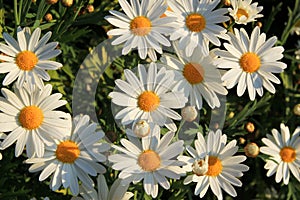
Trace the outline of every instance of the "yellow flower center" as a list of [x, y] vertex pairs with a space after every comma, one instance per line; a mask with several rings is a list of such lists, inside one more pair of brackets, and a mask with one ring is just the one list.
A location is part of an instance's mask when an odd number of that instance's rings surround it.
[[293, 162], [296, 158], [296, 152], [294, 148], [287, 146], [285, 147], [283, 147], [280, 152], [281, 159], [285, 162]]
[[36, 106], [27, 106], [22, 109], [19, 114], [19, 121], [22, 126], [23, 127], [29, 130], [35, 129], [39, 127], [42, 123], [44, 119], [43, 111], [39, 108]]
[[160, 103], [160, 99], [154, 92], [150, 91], [144, 91], [138, 98], [138, 105], [140, 109], [146, 112], [154, 111], [159, 105]]
[[240, 65], [245, 72], [251, 73], [257, 71], [260, 67], [261, 64], [260, 59], [255, 53], [248, 52], [244, 54], [243, 54], [240, 59], [239, 61]]
[[245, 16], [247, 19], [249, 17], [248, 12], [246, 10], [239, 8], [236, 14], [239, 20], [242, 16]]
[[17, 66], [22, 70], [26, 71], [30, 71], [31, 70], [35, 67], [38, 62], [38, 58], [37, 57], [33, 52], [25, 50], [17, 54], [15, 61]]
[[72, 141], [68, 141], [70, 140], [62, 142], [57, 146], [56, 153], [56, 158], [60, 161], [64, 163], [74, 163], [75, 160], [79, 157], [80, 151], [77, 145]]
[[187, 81], [191, 84], [197, 84], [202, 82], [204, 78], [204, 70], [202, 66], [200, 64], [196, 63], [186, 63], [183, 70], [183, 75]]
[[151, 25], [152, 27], [151, 21], [146, 17], [142, 16], [138, 16], [133, 19], [130, 24], [130, 28], [133, 33], [134, 34], [140, 36], [144, 36], [148, 34], [151, 30]]
[[191, 14], [186, 17], [186, 21], [185, 22], [188, 29], [193, 32], [200, 32], [204, 29], [206, 25], [206, 21], [204, 17], [200, 14], [196, 13], [192, 13], [194, 14]]
[[209, 156], [208, 165], [208, 170], [206, 174], [208, 176], [217, 176], [221, 173], [223, 168], [221, 160], [218, 159], [220, 158], [213, 156]]
[[138, 163], [143, 170], [151, 172], [156, 170], [160, 165], [160, 157], [155, 151], [151, 150], [146, 150], [140, 154], [138, 158]]

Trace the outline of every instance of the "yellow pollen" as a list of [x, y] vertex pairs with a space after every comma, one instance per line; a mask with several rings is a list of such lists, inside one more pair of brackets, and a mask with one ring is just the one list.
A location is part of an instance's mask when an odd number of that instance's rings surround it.
[[160, 157], [155, 151], [151, 150], [146, 150], [140, 154], [138, 158], [138, 163], [143, 170], [151, 172], [156, 170], [160, 165]]
[[150, 112], [155, 110], [159, 105], [160, 103], [160, 99], [154, 92], [150, 91], [144, 91], [138, 98], [138, 105], [140, 109], [146, 112]]
[[209, 156], [208, 165], [208, 170], [206, 174], [208, 176], [217, 176], [221, 173], [223, 168], [222, 163], [219, 159], [218, 157], [213, 156]]
[[186, 17], [186, 21], [185, 22], [188, 29], [193, 32], [200, 32], [204, 29], [206, 25], [206, 21], [204, 17], [200, 14], [196, 13], [192, 13], [194, 14], [191, 14]]
[[38, 62], [38, 58], [37, 57], [33, 52], [25, 50], [17, 54], [15, 61], [17, 66], [22, 70], [26, 71], [30, 71], [31, 70], [35, 67]]
[[285, 147], [283, 147], [280, 152], [281, 159], [285, 162], [293, 162], [296, 158], [296, 152], [294, 148], [287, 146]]
[[246, 10], [239, 8], [236, 14], [239, 20], [242, 16], [245, 16], [247, 19], [249, 17], [248, 12]]
[[22, 109], [19, 114], [19, 121], [23, 128], [30, 130], [38, 128], [42, 123], [44, 119], [43, 111], [39, 108], [36, 106], [27, 106]]
[[240, 59], [239, 62], [242, 69], [246, 72], [250, 73], [255, 72], [259, 69], [261, 64], [260, 59], [255, 53], [248, 52], [244, 54], [243, 54]]
[[68, 141], [70, 140], [62, 142], [57, 146], [56, 153], [56, 158], [60, 161], [64, 163], [74, 163], [75, 160], [79, 157], [80, 151], [77, 145], [72, 141]]
[[148, 34], [151, 30], [151, 26], [152, 26], [151, 22], [147, 17], [141, 16], [137, 16], [139, 17], [135, 17], [130, 23], [130, 28], [133, 33], [134, 34], [140, 36], [144, 36]]
[[191, 84], [197, 84], [202, 82], [204, 78], [204, 70], [202, 66], [200, 64], [196, 63], [186, 63], [183, 70], [183, 75], [187, 81]]

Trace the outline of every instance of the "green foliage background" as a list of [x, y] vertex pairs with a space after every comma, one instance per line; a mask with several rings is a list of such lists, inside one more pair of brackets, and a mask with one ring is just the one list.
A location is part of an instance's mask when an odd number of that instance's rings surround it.
[[[104, 18], [110, 9], [121, 10], [117, 0], [74, 0], [73, 5], [69, 7], [64, 6], [60, 0], [55, 5], [49, 5], [43, 0], [6, 0], [0, 0], [0, 39], [3, 43], [2, 32], [7, 32], [15, 37], [17, 26], [29, 27], [33, 30], [39, 26], [42, 30], [42, 34], [52, 30], [51, 41], [58, 41], [62, 54], [57, 57], [56, 61], [61, 62], [64, 66], [56, 71], [49, 71], [54, 92], [60, 92], [69, 103], [64, 107], [64, 111], [72, 113], [72, 92], [76, 74], [82, 62], [92, 49], [107, 38], [106, 31], [112, 28]], [[266, 33], [268, 38], [274, 35], [278, 37], [278, 45], [282, 45], [285, 49], [283, 61], [288, 66], [284, 73], [280, 74], [282, 85], [275, 85], [277, 92], [273, 95], [266, 92], [263, 97], [251, 102], [246, 94], [238, 99], [235, 89], [230, 90], [226, 100], [227, 112], [223, 132], [228, 135], [229, 140], [236, 139], [241, 142], [241, 138], [246, 139], [245, 143], [239, 143], [241, 155], [244, 147], [248, 142], [254, 142], [262, 146], [261, 139], [274, 128], [279, 129], [279, 124], [283, 122], [290, 127], [291, 133], [300, 123], [300, 116], [295, 115], [293, 111], [294, 106], [300, 102], [300, 61], [295, 59], [296, 43], [300, 36], [290, 34], [291, 29], [296, 23], [300, 23], [300, 7], [299, 0], [258, 0], [259, 5], [264, 7], [262, 13], [265, 17], [258, 19], [262, 24], [262, 32]], [[43, 182], [38, 181], [39, 174], [28, 173], [29, 166], [22, 162], [26, 159], [25, 155], [14, 158], [14, 144], [11, 147], [3, 151], [3, 158], [0, 162], [0, 199], [29, 199], [33, 197], [39, 198], [47, 196], [51, 199], [70, 199], [71, 195], [66, 191], [52, 192], [49, 188], [47, 181]], [[300, 184], [292, 177], [289, 186], [275, 183], [275, 177], [266, 178], [266, 171], [263, 167], [265, 157], [261, 155], [255, 158], [248, 158], [245, 163], [251, 168], [242, 178], [243, 188], [236, 188], [238, 195], [237, 199], [299, 199], [300, 193]], [[114, 122], [110, 107], [111, 102], [107, 97], [108, 93], [114, 89], [114, 79], [122, 77], [123, 69], [136, 67], [138, 63], [145, 62], [138, 58], [136, 51], [119, 58], [110, 66], [101, 77], [94, 103], [99, 122], [110, 140], [116, 143], [124, 136], [123, 131], [118, 128]], [[183, 177], [180, 181], [173, 181], [171, 189], [167, 192], [161, 189], [157, 199], [198, 199], [193, 193], [195, 185], [186, 186], [182, 184]], [[199, 131], [206, 133], [211, 112], [206, 104], [201, 112]], [[129, 188], [135, 194], [134, 199], [152, 199], [143, 192], [141, 183]], [[109, 186], [117, 176], [117, 172], [108, 169], [106, 176]], [[255, 131], [251, 134], [244, 128], [247, 122], [252, 122], [255, 126]], [[44, 17], [46, 13], [51, 13], [54, 18], [50, 21], [46, 21]], [[256, 23], [245, 26], [249, 34]], [[88, 5], [93, 5], [95, 11], [90, 13], [86, 9]], [[209, 199], [216, 199], [210, 191], [204, 198]], [[5, 74], [0, 74], [1, 83]], [[227, 195], [225, 199], [233, 199]], [[242, 26], [233, 25], [238, 28]]]

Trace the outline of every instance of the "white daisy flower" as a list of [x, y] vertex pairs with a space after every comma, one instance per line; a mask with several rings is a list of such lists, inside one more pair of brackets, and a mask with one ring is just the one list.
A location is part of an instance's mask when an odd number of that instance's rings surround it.
[[0, 60], [6, 61], [0, 64], [0, 73], [5, 73], [9, 72], [3, 81], [2, 85], [8, 85], [17, 79], [17, 85], [18, 87], [22, 86], [25, 81], [32, 85], [36, 85], [41, 88], [43, 87], [43, 80], [48, 81], [50, 80], [50, 75], [44, 70], [56, 70], [62, 66], [62, 64], [54, 61], [48, 60], [55, 57], [61, 53], [61, 50], [55, 49], [59, 42], [53, 42], [47, 43], [51, 36], [51, 32], [46, 33], [43, 37], [39, 40], [41, 33], [41, 29], [37, 27], [31, 35], [30, 29], [27, 27], [22, 30], [19, 26], [17, 30], [17, 35], [18, 41], [17, 41], [7, 33], [3, 33], [3, 37], [7, 44], [0, 44], [0, 51], [7, 55], [0, 55]]
[[222, 84], [220, 72], [217, 68], [213, 63], [213, 58], [211, 55], [205, 56], [202, 54], [199, 47], [196, 47], [191, 57], [185, 57], [183, 51], [177, 50], [176, 45], [174, 45], [178, 58], [174, 56], [169, 54], [165, 54], [161, 57], [161, 61], [172, 69], [174, 70], [175, 76], [175, 84], [172, 89], [172, 91], [179, 91], [184, 93], [185, 97], [189, 98], [189, 105], [196, 106], [199, 111], [202, 107], [202, 96], [211, 108], [220, 107], [220, 102], [217, 94], [226, 95], [227, 91]]
[[214, 10], [221, 0], [213, 0], [215, 1], [207, 0], [169, 0], [168, 4], [173, 12], [167, 11], [165, 15], [172, 17], [177, 17], [177, 21], [173, 23], [176, 24], [176, 30], [170, 34], [170, 40], [174, 41], [179, 39], [179, 48], [185, 51], [187, 57], [191, 56], [196, 46], [200, 47], [202, 54], [208, 57], [209, 51], [209, 42], [210, 42], [217, 46], [222, 45], [218, 37], [225, 37], [226, 29], [216, 24], [221, 23], [229, 20], [229, 16], [223, 16], [228, 13], [227, 9], [221, 8]]
[[4, 149], [12, 145], [16, 140], [15, 153], [16, 157], [20, 156], [26, 145], [26, 152], [28, 157], [34, 157], [32, 156], [42, 157], [44, 154], [44, 149], [45, 143], [49, 143], [52, 139], [52, 137], [59, 138], [61, 132], [66, 132], [70, 131], [71, 125], [71, 119], [70, 115], [64, 112], [55, 110], [57, 108], [66, 104], [66, 100], [60, 100], [63, 95], [59, 93], [51, 94], [52, 90], [52, 86], [48, 84], [42, 88], [34, 87], [32, 91], [27, 86], [19, 88], [15, 87], [14, 93], [6, 88], [2, 88], [1, 91], [4, 97], [0, 97], [0, 109], [3, 113], [0, 113], [0, 131], [6, 132], [10, 132], [6, 138], [1, 144], [1, 148]]
[[99, 173], [105, 173], [106, 169], [102, 165], [96, 162], [105, 162], [107, 157], [102, 154], [110, 149], [110, 144], [98, 142], [105, 136], [103, 131], [96, 132], [97, 124], [89, 122], [90, 118], [86, 115], [83, 116], [76, 116], [73, 120], [73, 124], [72, 131], [68, 132], [60, 132], [62, 138], [58, 140], [54, 140], [52, 144], [45, 147], [45, 155], [41, 158], [31, 158], [26, 160], [25, 163], [33, 164], [29, 169], [30, 172], [42, 171], [39, 177], [39, 181], [43, 181], [51, 175], [50, 188], [54, 191], [58, 190], [62, 184], [65, 189], [69, 188], [73, 195], [78, 195], [79, 191], [79, 179], [86, 188], [93, 188], [93, 181], [88, 175], [95, 176]]
[[156, 61], [156, 56], [155, 51], [162, 54], [162, 50], [161, 45], [166, 46], [170, 46], [171, 44], [163, 34], [170, 34], [173, 30], [173, 23], [177, 18], [167, 17], [159, 17], [164, 14], [168, 6], [166, 5], [164, 0], [148, 1], [150, 0], [131, 0], [131, 5], [125, 0], [119, 0], [119, 4], [120, 4], [125, 14], [115, 11], [111, 10], [110, 13], [114, 16], [106, 16], [105, 19], [110, 23], [115, 26], [119, 28], [108, 31], [107, 34], [113, 36], [118, 35], [122, 35], [116, 39], [112, 43], [112, 45], [118, 45], [125, 42], [122, 52], [123, 55], [129, 54], [130, 50], [137, 47], [140, 58], [145, 59], [148, 53], [149, 57], [154, 61]]
[[229, 13], [233, 18], [237, 24], [243, 24], [245, 25], [250, 22], [256, 21], [256, 17], [257, 18], [263, 17], [263, 15], [258, 13], [261, 12], [263, 10], [263, 6], [256, 6], [259, 4], [256, 2], [252, 4], [251, 5], [252, 0], [231, 0], [231, 2], [232, 8], [228, 8]]
[[273, 36], [266, 41], [266, 37], [265, 33], [260, 34], [260, 27], [255, 27], [249, 39], [245, 29], [241, 28], [240, 30], [234, 29], [235, 35], [231, 33], [228, 33], [230, 37], [229, 43], [223, 43], [227, 51], [221, 50], [215, 51], [215, 54], [221, 58], [217, 62], [219, 68], [230, 69], [222, 76], [222, 80], [225, 81], [226, 86], [228, 89], [233, 88], [237, 83], [237, 95], [242, 96], [247, 88], [249, 96], [252, 102], [255, 98], [257, 92], [259, 96], [263, 96], [263, 87], [267, 89], [270, 93], [275, 93], [275, 89], [272, 83], [280, 84], [280, 80], [274, 75], [271, 73], [281, 73], [286, 68], [286, 64], [278, 61], [283, 55], [284, 48], [281, 46], [272, 47], [277, 42], [277, 37]]
[[121, 179], [116, 179], [112, 185], [111, 186], [110, 191], [109, 189], [106, 182], [104, 175], [100, 174], [97, 178], [97, 192], [94, 188], [90, 189], [86, 188], [83, 186], [80, 187], [80, 195], [84, 198], [78, 197], [72, 197], [71, 200], [122, 200], [129, 200], [130, 198], [134, 196], [135, 195], [131, 192], [127, 192], [127, 190], [129, 186], [129, 184], [123, 185], [121, 183]]
[[184, 149], [182, 140], [177, 141], [170, 144], [174, 136], [174, 132], [168, 132], [160, 139], [160, 130], [159, 126], [156, 126], [151, 133], [151, 137], [145, 137], [140, 140], [136, 137], [129, 137], [129, 140], [121, 139], [121, 144], [125, 147], [121, 147], [114, 145], [111, 147], [123, 153], [111, 155], [108, 158], [110, 162], [114, 163], [112, 167], [113, 169], [121, 171], [118, 177], [122, 180], [121, 184], [127, 184], [131, 182], [137, 183], [144, 179], [143, 186], [146, 193], [156, 199], [158, 192], [158, 184], [167, 190], [171, 187], [166, 177], [174, 179], [178, 179], [185, 174], [180, 166], [184, 164], [176, 159], [179, 154], [181, 154]]
[[266, 146], [260, 147], [260, 152], [270, 156], [267, 160], [264, 168], [268, 170], [267, 175], [269, 177], [276, 173], [275, 181], [278, 183], [283, 179], [283, 182], [286, 186], [289, 182], [290, 175], [290, 171], [299, 182], [300, 180], [300, 170], [299, 172], [300, 164], [300, 128], [299, 126], [290, 137], [290, 132], [288, 127], [280, 123], [281, 135], [277, 129], [272, 129], [272, 135], [267, 134], [267, 138], [263, 138], [262, 141]]
[[[7, 135], [3, 133], [0, 132], [0, 138], [1, 140], [6, 138]], [[0, 160], [2, 160], [2, 154], [0, 152]], [[0, 144], [1, 146], [1, 141]]]
[[187, 163], [183, 168], [188, 172], [192, 172], [193, 174], [186, 177], [183, 184], [188, 184], [192, 182], [197, 182], [194, 194], [200, 196], [200, 198], [204, 197], [209, 187], [210, 187], [213, 193], [217, 196], [218, 200], [223, 199], [221, 188], [234, 198], [238, 195], [232, 185], [242, 187], [242, 182], [238, 178], [243, 176], [243, 172], [249, 170], [249, 167], [240, 163], [247, 159], [244, 155], [233, 156], [238, 150], [238, 146], [236, 146], [236, 139], [226, 144], [227, 136], [220, 131], [222, 130], [217, 130], [214, 134], [213, 130], [209, 132], [206, 139], [203, 137], [201, 133], [198, 133], [198, 139], [194, 141], [195, 149], [191, 146], [187, 146], [187, 150], [192, 157], [186, 156], [179, 156], [178, 159]]
[[172, 92], [171, 89], [174, 79], [174, 72], [167, 70], [163, 67], [157, 72], [157, 66], [155, 63], [151, 63], [147, 73], [145, 68], [142, 64], [137, 67], [139, 78], [131, 71], [127, 69], [123, 70], [127, 81], [119, 79], [115, 81], [116, 85], [121, 91], [119, 92], [116, 90], [108, 95], [112, 98], [113, 103], [120, 106], [125, 107], [115, 115], [115, 119], [122, 119], [121, 122], [123, 125], [127, 125], [133, 122], [136, 122], [140, 120], [144, 120], [148, 122], [152, 122], [161, 126], [165, 125], [168, 128], [175, 132], [177, 128], [172, 119], [177, 120], [181, 120], [181, 116], [172, 109], [178, 109], [183, 107], [187, 101], [187, 99], [182, 92]]

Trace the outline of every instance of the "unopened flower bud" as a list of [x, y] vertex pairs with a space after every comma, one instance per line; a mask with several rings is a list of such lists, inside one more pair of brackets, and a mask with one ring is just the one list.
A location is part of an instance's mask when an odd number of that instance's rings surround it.
[[87, 5], [86, 9], [88, 12], [89, 13], [95, 12], [94, 11], [94, 6], [90, 4], [88, 5]]
[[235, 113], [234, 112], [230, 112], [228, 116], [230, 119], [234, 117]]
[[224, 0], [224, 5], [229, 6], [231, 5], [231, 1], [229, 0]]
[[248, 122], [245, 126], [245, 127], [247, 131], [247, 132], [252, 133], [254, 132], [255, 128], [254, 124], [252, 122]]
[[133, 130], [133, 131], [136, 136], [141, 138], [146, 136], [149, 135], [150, 131], [150, 126], [145, 120], [141, 120], [135, 124]]
[[293, 109], [294, 114], [300, 116], [300, 104], [296, 104]]
[[259, 28], [261, 28], [263, 24], [261, 24], [263, 23], [258, 21], [256, 24]]
[[49, 22], [53, 20], [52, 14], [51, 13], [47, 13], [44, 18], [45, 18], [46, 21]]
[[253, 143], [248, 143], [244, 148], [244, 149], [246, 156], [254, 158], [259, 154], [260, 150], [257, 144], [252, 142]]
[[186, 106], [188, 107], [184, 107], [181, 111], [181, 114], [182, 118], [186, 121], [191, 122], [196, 119], [197, 115], [198, 115], [198, 111], [196, 110], [195, 106]]
[[73, 0], [62, 0], [62, 4], [67, 7], [69, 7], [73, 5]]
[[239, 143], [242, 144], [243, 144], [247, 141], [242, 137], [239, 138]]

